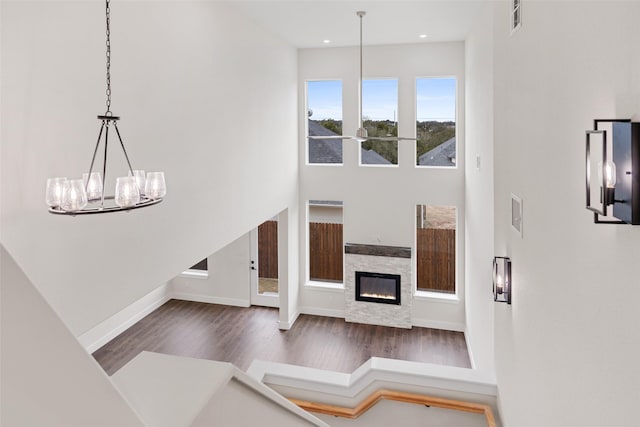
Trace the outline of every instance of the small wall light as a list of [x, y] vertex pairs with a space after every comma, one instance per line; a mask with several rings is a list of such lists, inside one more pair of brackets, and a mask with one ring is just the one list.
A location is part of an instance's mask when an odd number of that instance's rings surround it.
[[[626, 119], [601, 120], [597, 119], [594, 122], [594, 130], [586, 131], [586, 208], [594, 213], [594, 222], [599, 223], [640, 225], [640, 123], [634, 123]], [[600, 123], [611, 123], [609, 130], [599, 128]], [[604, 220], [600, 217], [615, 217], [615, 220]]]
[[509, 257], [494, 257], [493, 264], [493, 287], [494, 301], [499, 302], [504, 302], [511, 305], [511, 289], [512, 285], [511, 278], [511, 262]]

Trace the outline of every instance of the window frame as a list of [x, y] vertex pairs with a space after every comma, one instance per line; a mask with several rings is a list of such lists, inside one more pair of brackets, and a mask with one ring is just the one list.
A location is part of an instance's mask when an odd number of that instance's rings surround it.
[[[180, 276], [183, 277], [193, 278], [200, 279], [207, 279], [209, 276], [209, 262], [208, 257], [195, 264], [191, 267], [181, 273]], [[207, 269], [205, 270], [191, 268], [199, 264], [205, 260]]]
[[448, 206], [455, 208], [455, 231], [454, 235], [455, 247], [455, 253], [453, 254], [455, 266], [454, 267], [454, 292], [450, 293], [420, 290], [418, 287], [418, 256], [417, 252], [418, 248], [417, 241], [418, 237], [417, 228], [418, 230], [417, 217], [415, 210], [418, 205], [431, 206], [445, 206], [426, 203], [416, 203], [414, 206], [413, 218], [414, 222], [414, 242], [415, 254], [413, 262], [413, 270], [415, 279], [413, 286], [413, 294], [414, 298], [442, 302], [458, 303], [460, 300], [461, 291], [459, 287], [460, 275], [460, 268], [465, 268], [461, 265], [460, 242], [460, 214], [461, 210], [459, 205], [455, 204], [449, 204]]
[[[414, 146], [413, 153], [414, 159], [413, 164], [414, 168], [424, 170], [432, 169], [453, 170], [457, 170], [459, 167], [458, 154], [460, 150], [459, 125], [459, 103], [459, 86], [458, 77], [455, 75], [430, 75], [428, 76], [416, 76], [414, 80], [414, 104], [415, 108], [414, 113], [414, 127], [416, 140]], [[417, 129], [418, 117], [418, 81], [423, 79], [453, 79], [455, 83], [455, 104], [454, 108], [455, 118], [454, 116], [455, 130], [454, 136], [456, 139], [455, 144], [456, 162], [451, 166], [442, 166], [418, 165], [417, 145], [418, 141], [418, 133]]]
[[344, 166], [344, 139], [340, 140], [341, 142], [342, 162], [338, 163], [310, 163], [310, 150], [309, 128], [308, 124], [309, 118], [308, 114], [309, 108], [309, 82], [331, 82], [336, 81], [340, 82], [340, 97], [341, 113], [342, 117], [341, 121], [343, 126], [342, 135], [344, 135], [344, 81], [340, 78], [315, 78], [313, 79], [306, 79], [304, 83], [304, 107], [305, 105], [304, 114], [304, 124], [305, 166], [311, 166], [313, 167], [317, 166], [340, 167]]
[[322, 204], [311, 203], [319, 201], [332, 202], [341, 203], [339, 204], [331, 205], [327, 204], [326, 206], [339, 207], [341, 208], [342, 221], [341, 223], [343, 227], [342, 234], [343, 241], [342, 246], [344, 247], [344, 201], [330, 200], [310, 199], [306, 201], [305, 231], [306, 235], [306, 246], [305, 250], [306, 258], [306, 275], [305, 286], [317, 288], [323, 288], [329, 290], [335, 290], [344, 291], [345, 287], [344, 267], [345, 263], [344, 250], [342, 250], [342, 263], [343, 267], [342, 278], [342, 282], [326, 281], [314, 279], [311, 278], [311, 249], [310, 228], [311, 220], [310, 210], [311, 206], [317, 206]]
[[[398, 168], [400, 164], [399, 154], [400, 155], [399, 141], [396, 141], [396, 156], [397, 160], [395, 164], [392, 163], [388, 164], [366, 164], [362, 163], [362, 151], [363, 149], [362, 144], [367, 141], [358, 141], [358, 167], [388, 168]], [[396, 83], [396, 118], [395, 122], [397, 130], [399, 125], [399, 117], [400, 93], [400, 77], [377, 77], [375, 78], [363, 78], [363, 91], [364, 92], [364, 82], [367, 81], [394, 80]], [[361, 112], [364, 117], [364, 93], [363, 92]], [[361, 119], [364, 127], [364, 120], [361, 116], [359, 120]]]

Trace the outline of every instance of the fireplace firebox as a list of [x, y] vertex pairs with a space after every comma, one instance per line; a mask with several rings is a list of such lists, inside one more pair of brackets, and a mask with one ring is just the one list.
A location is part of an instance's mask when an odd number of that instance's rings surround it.
[[360, 301], [400, 305], [401, 303], [401, 279], [400, 275], [376, 273], [355, 271], [355, 297], [356, 301]]

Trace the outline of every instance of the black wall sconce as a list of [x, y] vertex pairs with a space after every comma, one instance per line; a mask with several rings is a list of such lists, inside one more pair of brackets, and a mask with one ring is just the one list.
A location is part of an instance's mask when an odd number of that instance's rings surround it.
[[[594, 222], [600, 224], [627, 224], [640, 225], [640, 124], [629, 120], [623, 119], [601, 120], [597, 118], [594, 122], [594, 130], [586, 131], [586, 208], [594, 213]], [[599, 125], [605, 123], [611, 123], [610, 130], [600, 129]], [[615, 217], [615, 220], [604, 220], [600, 217]]]
[[511, 290], [512, 286], [511, 275], [511, 262], [509, 257], [494, 257], [493, 264], [493, 289], [494, 301], [499, 302], [504, 302], [511, 305]]

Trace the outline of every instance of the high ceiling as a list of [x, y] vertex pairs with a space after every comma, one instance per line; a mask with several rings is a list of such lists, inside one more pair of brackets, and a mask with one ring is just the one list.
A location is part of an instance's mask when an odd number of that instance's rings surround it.
[[[363, 22], [364, 30], [364, 45], [371, 45], [464, 40], [480, 10], [487, 5], [487, 0], [465, 0], [380, 1], [286, 0], [234, 1], [240, 10], [261, 26], [276, 34], [289, 43], [298, 48], [306, 48], [328, 46], [353, 46], [359, 43], [359, 25], [356, 11], [363, 10], [367, 12]], [[331, 40], [328, 45], [323, 40]]]

